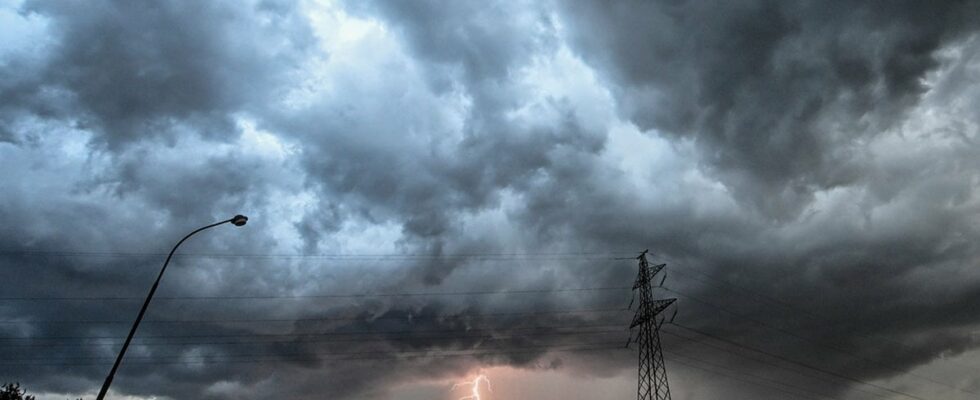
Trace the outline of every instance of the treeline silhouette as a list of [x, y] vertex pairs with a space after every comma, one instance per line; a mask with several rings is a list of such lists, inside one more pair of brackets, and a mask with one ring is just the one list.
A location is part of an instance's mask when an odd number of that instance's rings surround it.
[[[35, 396], [31, 395], [28, 395], [26, 389], [22, 389], [19, 383], [8, 383], [0, 387], [0, 400], [36, 400]], [[79, 398], [75, 400], [83, 400]]]

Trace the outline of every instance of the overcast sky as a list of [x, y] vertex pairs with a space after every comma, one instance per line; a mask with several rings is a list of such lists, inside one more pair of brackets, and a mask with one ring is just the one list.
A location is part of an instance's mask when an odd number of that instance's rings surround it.
[[678, 298], [676, 324], [663, 327], [669, 379], [674, 399], [977, 399], [980, 387], [980, 1], [298, 1], [0, 1], [0, 6], [0, 338], [0, 381], [18, 381], [41, 399], [94, 398], [167, 251], [184, 233], [241, 212], [251, 218], [245, 227], [221, 226], [200, 234], [181, 247], [113, 384], [114, 399], [457, 399], [470, 390], [452, 385], [486, 373], [494, 391], [480, 387], [484, 399], [632, 399], [636, 389], [636, 349], [616, 349], [626, 342], [631, 290], [638, 252], [650, 248], [652, 262], [669, 264], [660, 297]]

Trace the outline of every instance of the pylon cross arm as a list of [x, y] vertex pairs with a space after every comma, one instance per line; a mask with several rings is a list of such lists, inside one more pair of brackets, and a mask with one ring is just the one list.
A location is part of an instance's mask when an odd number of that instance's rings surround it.
[[634, 290], [640, 288], [645, 287], [652, 277], [654, 276], [667, 266], [665, 263], [652, 266], [647, 273], [644, 274], [642, 270], [638, 273], [637, 278], [632, 289]]
[[650, 303], [650, 309], [649, 313], [655, 315], [660, 313], [676, 301], [676, 299], [672, 298], [668, 299], [655, 300]]
[[662, 263], [662, 264], [655, 265], [651, 268], [650, 272], [650, 276], [656, 275], [658, 273], [663, 269], [666, 267], [666, 263]]
[[641, 306], [641, 307], [636, 314], [630, 326], [632, 328], [643, 324], [650, 320], [660, 313], [676, 301], [676, 299], [663, 299], [650, 302], [648, 306]]

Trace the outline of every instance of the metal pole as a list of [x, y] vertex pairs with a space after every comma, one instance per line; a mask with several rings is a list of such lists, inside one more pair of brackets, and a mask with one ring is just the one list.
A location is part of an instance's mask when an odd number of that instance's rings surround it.
[[659, 334], [659, 328], [662, 320], [657, 317], [666, 309], [676, 301], [676, 299], [653, 299], [653, 292], [652, 279], [665, 268], [666, 264], [661, 264], [651, 267], [646, 257], [648, 251], [644, 250], [637, 258], [639, 262], [639, 270], [633, 290], [639, 289], [640, 304], [630, 326], [631, 330], [638, 327], [639, 331], [635, 340], [639, 347], [638, 383], [637, 400], [671, 400]]
[[188, 234], [179, 241], [177, 243], [170, 252], [147, 296], [131, 329], [97, 397], [97, 400], [103, 400], [113, 380], [115, 374], [142, 319], [168, 265], [177, 248], [186, 240], [195, 234], [206, 229], [231, 222], [237, 226], [243, 226], [248, 218], [241, 215], [234, 216], [236, 217], [199, 228]]

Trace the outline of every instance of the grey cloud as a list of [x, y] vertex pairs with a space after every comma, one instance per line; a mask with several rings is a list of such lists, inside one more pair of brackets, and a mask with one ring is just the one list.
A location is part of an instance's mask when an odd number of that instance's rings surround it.
[[[330, 89], [298, 108], [278, 107], [282, 91], [300, 85], [290, 73], [310, 55], [307, 23], [289, 3], [259, 3], [255, 10], [230, 4], [167, 3], [153, 6], [102, 3], [75, 11], [70, 4], [31, 3], [24, 9], [50, 17], [55, 43], [36, 74], [24, 74], [4, 63], [0, 115], [11, 143], [0, 143], [9, 189], [0, 196], [3, 249], [153, 252], [202, 222], [243, 209], [253, 217], [246, 229], [209, 232], [184, 248], [189, 253], [343, 252], [344, 230], [395, 226], [396, 243], [379, 243], [419, 257], [391, 260], [180, 257], [164, 279], [168, 296], [281, 295], [628, 286], [636, 271], [631, 260], [484, 260], [451, 255], [545, 251], [630, 252], [649, 247], [673, 268], [667, 287], [854, 351], [907, 371], [943, 355], [975, 349], [976, 276], [966, 266], [975, 258], [977, 157], [968, 130], [976, 111], [959, 110], [947, 131], [932, 134], [953, 144], [883, 156], [875, 140], [891, 135], [909, 119], [955, 104], [975, 104], [971, 41], [962, 46], [965, 56], [942, 59], [935, 51], [956, 45], [970, 28], [969, 3], [924, 9], [906, 3], [884, 11], [872, 3], [821, 8], [793, 3], [622, 3], [614, 8], [567, 2], [559, 13], [540, 3], [347, 3], [349, 13], [380, 20], [408, 53], [329, 81]], [[461, 349], [493, 343], [477, 337], [440, 339], [400, 337], [363, 343], [291, 341], [253, 345], [215, 344], [139, 348], [117, 383], [122, 392], [188, 398], [390, 398], [397, 383], [451, 375], [482, 364], [555, 369], [597, 377], [621, 374], [635, 362], [632, 353], [541, 357], [545, 349], [523, 355], [414, 361], [360, 360], [354, 363], [309, 360], [318, 353], [346, 350], [392, 351]], [[344, 321], [257, 325], [211, 322], [194, 325], [147, 324], [140, 335], [212, 335], [479, 327], [477, 314], [626, 305], [627, 291], [566, 295], [382, 299], [156, 302], [151, 310], [158, 319], [311, 318], [351, 317]], [[610, 158], [610, 129], [560, 98], [529, 105], [530, 90], [515, 82], [522, 68], [562, 49], [562, 32], [572, 35], [572, 47], [610, 87], [620, 112], [643, 130], [655, 128], [683, 159], [654, 171], [636, 171]], [[158, 266], [160, 257], [1, 256], [8, 296], [58, 296], [106, 293], [139, 297]], [[824, 365], [840, 365], [865, 380], [903, 374], [822, 350], [678, 295], [683, 323]], [[69, 319], [127, 319], [136, 307], [80, 302], [60, 308], [38, 303], [0, 307], [4, 318]], [[232, 121], [241, 113], [298, 150], [282, 162], [217, 150], [242, 135]], [[90, 390], [101, 381], [105, 368], [43, 366], [31, 369], [33, 386], [54, 391]], [[154, 366], [135, 362], [196, 353], [214, 356], [262, 353], [273, 363]], [[28, 336], [122, 335], [117, 325], [38, 325]], [[74, 126], [93, 135], [88, 156], [70, 158], [53, 138]], [[621, 324], [622, 316], [541, 316], [540, 325]], [[55, 359], [112, 356], [113, 346], [90, 346], [66, 355], [52, 348], [34, 354]], [[720, 362], [738, 362], [728, 356], [667, 338], [672, 349]], [[756, 291], [819, 314], [823, 323], [753, 295]], [[702, 270], [749, 290], [704, 284], [693, 270]], [[270, 219], [280, 207], [302, 215], [282, 226]], [[297, 207], [277, 195], [308, 192], [312, 203]], [[560, 347], [563, 340], [528, 336], [518, 343]], [[712, 391], [750, 395], [746, 389], [712, 381]], [[529, 319], [496, 319], [493, 328], [529, 326]], [[923, 75], [943, 70], [948, 79], [926, 87]], [[820, 387], [841, 396], [854, 386], [839, 382]], [[298, 244], [278, 235], [283, 226], [294, 229]], [[498, 218], [500, 226], [483, 226], [485, 214]], [[533, 118], [512, 118], [515, 111], [529, 109]], [[754, 364], [743, 370], [781, 374]], [[3, 337], [24, 335], [6, 324]], [[842, 190], [852, 206], [833, 201]], [[672, 369], [678, 380], [692, 375]]]
[[[3, 64], [3, 102], [0, 108], [7, 146], [3, 150], [9, 162], [3, 208], [5, 219], [1, 235], [4, 250], [61, 249], [70, 251], [159, 252], [168, 238], [178, 238], [200, 222], [267, 208], [270, 190], [290, 183], [268, 160], [206, 150], [237, 139], [242, 132], [233, 122], [234, 114], [265, 108], [264, 99], [278, 95], [278, 87], [295, 69], [311, 39], [305, 20], [290, 4], [266, 2], [253, 6], [236, 3], [27, 3], [21, 12], [43, 16], [52, 37], [40, 56], [13, 54]], [[133, 288], [147, 288], [149, 274], [159, 267], [160, 257], [102, 257], [3, 257], [5, 296], [54, 296], [56, 290], [78, 296], [135, 294]], [[52, 340], [15, 341], [38, 347], [16, 347], [10, 360], [29, 358], [42, 365], [26, 367], [4, 366], [3, 377], [21, 377], [40, 390], [67, 392], [89, 391], [105, 376], [104, 360], [115, 352], [117, 344], [93, 345], [66, 338], [72, 347], [47, 346]], [[176, 397], [203, 397], [201, 390], [234, 374], [242, 382], [260, 382], [273, 372], [265, 369], [235, 372], [233, 367], [197, 369], [192, 365], [140, 365], [140, 357], [166, 358], [195, 351], [218, 355], [235, 350], [224, 346], [133, 347], [134, 361], [116, 387], [124, 394], [148, 390]], [[131, 303], [80, 301], [67, 304], [41, 303], [4, 309], [4, 318], [54, 320], [111, 320], [136, 314]], [[175, 264], [164, 283], [172, 294], [267, 289], [267, 281], [236, 272], [189, 275]], [[27, 324], [30, 337], [119, 336], [118, 324]], [[227, 233], [195, 238], [210, 249], [266, 248], [275, 242], [244, 231], [245, 239], [229, 240]], [[164, 333], [226, 334], [243, 330], [214, 324], [173, 328], [151, 323], [140, 330], [146, 336]], [[82, 144], [83, 132], [90, 135], [88, 157], [73, 157], [56, 150], [75, 135]], [[185, 316], [184, 308], [157, 301], [156, 317]], [[241, 307], [214, 307], [217, 315], [242, 315]], [[252, 311], [274, 315], [278, 310], [257, 306]], [[43, 181], [32, 182], [21, 177], [44, 175]], [[250, 227], [261, 229], [266, 223], [259, 217]], [[221, 263], [205, 262], [206, 268], [218, 268]]]
[[302, 59], [304, 49], [311, 43], [311, 37], [301, 16], [287, 3], [261, 2], [254, 6], [236, 3], [154, 2], [102, 2], [62, 3], [28, 2], [20, 12], [41, 15], [48, 20], [53, 41], [46, 57], [27, 74], [18, 72], [25, 61], [14, 60], [4, 66], [4, 75], [20, 76], [4, 88], [3, 97], [13, 99], [3, 106], [6, 126], [14, 122], [7, 119], [28, 113], [59, 120], [99, 132], [100, 143], [115, 147], [149, 137], [164, 136], [174, 140], [174, 123], [184, 121], [202, 135], [221, 140], [235, 133], [229, 113], [264, 107], [259, 99], [275, 91]]
[[[446, 71], [444, 65], [461, 70], [463, 80], [468, 83], [470, 93], [477, 98], [485, 91], [493, 91], [489, 86], [494, 82], [503, 83], [510, 72], [527, 62], [528, 58], [540, 51], [552, 48], [557, 44], [554, 35], [554, 27], [546, 9], [530, 3], [510, 2], [475, 3], [463, 2], [445, 3], [432, 1], [404, 2], [353, 2], [347, 6], [357, 12], [380, 16], [391, 22], [403, 34], [407, 43], [418, 57], [435, 64], [435, 71]], [[497, 100], [507, 102], [506, 97]], [[512, 102], [518, 99], [508, 99]]]
[[[324, 99], [301, 114], [285, 114], [266, 120], [270, 129], [291, 133], [304, 143], [304, 163], [310, 174], [309, 181], [334, 198], [355, 206], [349, 210], [372, 220], [398, 220], [408, 237], [402, 244], [436, 256], [452, 249], [446, 244], [454, 234], [452, 218], [496, 205], [501, 191], [508, 189], [522, 190], [536, 176], [562, 167], [565, 153], [601, 151], [605, 134], [581, 127], [573, 110], [559, 101], [545, 106], [564, 116], [556, 126], [526, 127], [507, 119], [506, 114], [520, 107], [525, 94], [510, 78], [518, 69], [529, 64], [535, 52], [554, 50], [556, 37], [551, 22], [543, 10], [526, 11], [506, 2], [490, 6], [461, 3], [433, 4], [384, 3], [355, 4], [351, 8], [362, 14], [379, 13], [396, 31], [404, 34], [404, 43], [420, 61], [426, 80], [447, 70], [458, 83], [454, 90], [471, 102], [460, 132], [453, 132], [454, 127], [432, 124], [441, 117], [432, 110], [446, 101], [425, 92], [435, 88], [435, 95], [445, 94], [439, 85], [416, 86], [411, 76], [389, 80], [389, 87], [378, 89], [344, 81], [339, 91], [346, 94], [344, 114], [335, 114], [338, 99]], [[455, 267], [454, 263], [424, 266], [420, 279], [431, 284], [438, 283]], [[388, 74], [408, 74], [410, 70], [401, 69]], [[408, 93], [399, 99], [388, 92]]]
[[[976, 341], [968, 332], [977, 322], [962, 312], [977, 307], [973, 296], [976, 274], [972, 271], [976, 226], [975, 183], [977, 170], [969, 135], [975, 131], [973, 110], [944, 113], [949, 129], [925, 134], [950, 145], [915, 151], [903, 147], [902, 156], [888, 159], [868, 154], [870, 158], [854, 181], [837, 189], [847, 191], [852, 207], [814, 209], [810, 198], [791, 205], [804, 212], [786, 221], [774, 221], [752, 209], [717, 207], [717, 212], [697, 210], [697, 192], [653, 190], [657, 195], [628, 194], [632, 192], [649, 192], [650, 188], [634, 187], [617, 176], [617, 171], [593, 165], [586, 176], [552, 174], [546, 184], [527, 192], [528, 208], [519, 217], [528, 226], [552, 232], [564, 240], [577, 237], [585, 243], [640, 248], [648, 245], [678, 270], [667, 285], [695, 298], [680, 297], [683, 320], [760, 347], [777, 346], [783, 353], [824, 365], [842, 366], [848, 374], [871, 379], [895, 376], [899, 371], [936, 360], [939, 354], [961, 352], [976, 346]], [[960, 110], [958, 104], [971, 104], [973, 96], [948, 97], [939, 89], [924, 95], [914, 116], [945, 109]], [[776, 333], [770, 328], [736, 318], [716, 308], [701, 304], [695, 299], [704, 299], [740, 314], [752, 316], [776, 328], [799, 332], [811, 342]], [[977, 80], [954, 73], [935, 87], [941, 88], [954, 81], [959, 88], [976, 86]], [[749, 290], [737, 290], [701, 276], [690, 269], [707, 271]], [[757, 296], [760, 292], [820, 316], [807, 315]], [[959, 72], [974, 58], [968, 53], [944, 68]], [[824, 388], [847, 392], [849, 384]], [[917, 141], [902, 141], [895, 145], [916, 146]], [[844, 354], [820, 345], [846, 349]], [[717, 353], [711, 358], [726, 359]], [[921, 378], [909, 378], [921, 384]]]
[[864, 165], [859, 139], [901, 122], [903, 111], [916, 103], [925, 89], [921, 79], [937, 66], [936, 51], [977, 28], [972, 22], [979, 8], [975, 2], [948, 2], [939, 6], [910, 2], [828, 2], [822, 3], [749, 1], [737, 2], [572, 2], [565, 5], [570, 35], [581, 55], [598, 68], [616, 88], [622, 112], [641, 128], [696, 138], [706, 164], [744, 201], [778, 218], [795, 216], [811, 199], [814, 191], [849, 185], [859, 179]]

